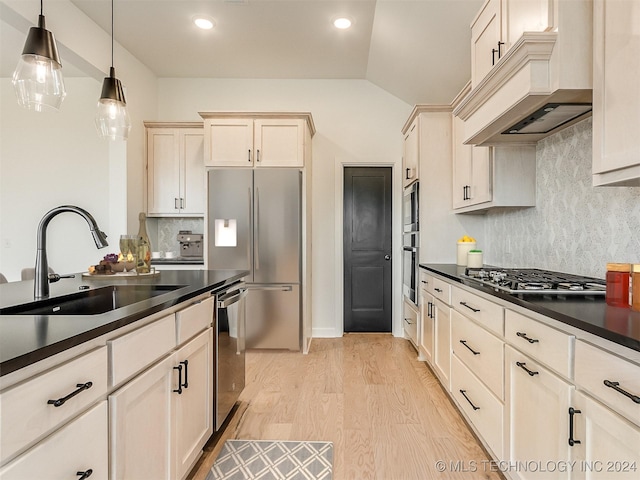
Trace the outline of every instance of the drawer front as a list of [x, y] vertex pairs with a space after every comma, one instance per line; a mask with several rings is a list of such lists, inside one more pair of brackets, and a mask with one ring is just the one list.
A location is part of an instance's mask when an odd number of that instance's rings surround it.
[[452, 314], [452, 347], [455, 354], [499, 399], [504, 400], [504, 342], [453, 309]]
[[107, 401], [102, 401], [96, 406], [56, 432], [33, 448], [0, 470], [0, 478], [6, 480], [45, 479], [64, 478], [77, 479], [76, 473], [91, 470], [90, 480], [108, 480], [108, 440]]
[[451, 305], [451, 285], [446, 282], [434, 277], [431, 277], [431, 281], [428, 286], [429, 292], [435, 297], [448, 305]]
[[423, 292], [428, 293], [430, 293], [429, 286], [432, 282], [433, 281], [433, 277], [429, 275], [424, 271], [421, 268], [419, 278], [420, 284], [420, 288]]
[[452, 367], [451, 376], [452, 394], [458, 404], [475, 427], [492, 451], [497, 459], [503, 459], [503, 419], [504, 409], [503, 405], [466, 367], [454, 354], [452, 358]]
[[[639, 366], [582, 341], [577, 341], [575, 356], [575, 381], [577, 385], [599, 399], [615, 411], [640, 426], [640, 366]], [[631, 396], [625, 395], [624, 391]]]
[[[107, 392], [107, 347], [102, 347], [72, 360], [13, 388], [8, 389], [0, 394], [0, 456], [4, 460], [41, 437], [81, 411]], [[63, 399], [75, 392], [79, 392], [70, 397], [57, 407], [47, 401]], [[92, 385], [87, 389], [76, 385], [88, 385], [89, 381]]]
[[215, 297], [211, 297], [191, 305], [182, 310], [176, 312], [176, 336], [177, 344], [180, 345], [211, 325], [213, 320], [213, 310]]
[[504, 308], [501, 306], [457, 287], [452, 287], [452, 304], [453, 308], [487, 328], [499, 336], [503, 336], [504, 332]]
[[405, 336], [411, 340], [416, 347], [418, 343], [417, 335], [418, 329], [418, 312], [416, 311], [405, 302], [404, 303], [403, 325], [405, 333]]
[[566, 378], [572, 378], [572, 359], [575, 337], [507, 309], [505, 316], [505, 339], [522, 352], [547, 365]]
[[151, 324], [145, 326], [113, 340], [108, 341], [110, 367], [109, 378], [110, 386], [116, 386], [124, 381], [173, 349], [176, 345], [175, 326], [175, 316], [172, 314]]

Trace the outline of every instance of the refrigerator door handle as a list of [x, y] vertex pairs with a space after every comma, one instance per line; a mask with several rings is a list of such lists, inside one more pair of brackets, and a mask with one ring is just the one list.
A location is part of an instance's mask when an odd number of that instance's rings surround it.
[[253, 220], [252, 215], [253, 210], [252, 207], [252, 189], [250, 186], [248, 189], [248, 206], [249, 208], [248, 223], [249, 241], [247, 241], [247, 260], [251, 266], [251, 240], [252, 224]]
[[260, 199], [259, 188], [256, 188], [256, 194], [255, 225], [255, 240], [254, 244], [255, 248], [255, 271], [259, 270], [260, 256], [259, 254], [260, 246]]
[[268, 286], [253, 285], [248, 284], [246, 287], [247, 290], [252, 290], [275, 291], [292, 291], [294, 286], [290, 285]]

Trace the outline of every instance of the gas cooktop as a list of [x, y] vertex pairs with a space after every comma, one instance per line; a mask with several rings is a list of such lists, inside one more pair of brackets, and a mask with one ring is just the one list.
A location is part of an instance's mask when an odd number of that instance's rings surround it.
[[542, 294], [587, 295], [604, 295], [606, 290], [606, 282], [601, 279], [543, 270], [537, 269], [478, 268], [467, 268], [463, 277], [486, 286], [492, 287], [498, 290], [513, 294]]

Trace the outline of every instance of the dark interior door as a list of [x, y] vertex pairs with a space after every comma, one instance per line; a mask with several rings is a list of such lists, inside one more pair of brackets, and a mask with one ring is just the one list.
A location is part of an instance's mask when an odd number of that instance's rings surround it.
[[392, 230], [392, 198], [391, 187], [392, 171], [390, 167], [344, 167], [344, 178], [344, 328], [344, 332], [392, 332], [391, 280], [392, 276], [391, 246]]

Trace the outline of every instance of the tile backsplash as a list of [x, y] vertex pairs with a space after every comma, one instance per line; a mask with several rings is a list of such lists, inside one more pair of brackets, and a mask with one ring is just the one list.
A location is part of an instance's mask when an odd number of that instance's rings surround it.
[[[177, 235], [180, 230], [190, 230], [194, 233], [204, 233], [204, 218], [156, 218], [154, 219], [148, 219], [148, 222], [156, 222], [156, 228], [150, 228], [149, 232], [152, 237], [153, 250], [164, 252], [171, 251], [179, 253], [179, 244], [177, 240]], [[156, 239], [153, 238], [154, 232]]]
[[485, 263], [506, 267], [525, 267], [540, 268], [604, 278], [607, 262], [640, 263], [640, 187], [592, 187], [592, 120], [590, 118], [538, 142], [536, 150], [537, 174], [537, 200], [534, 208], [488, 212], [486, 220]]

